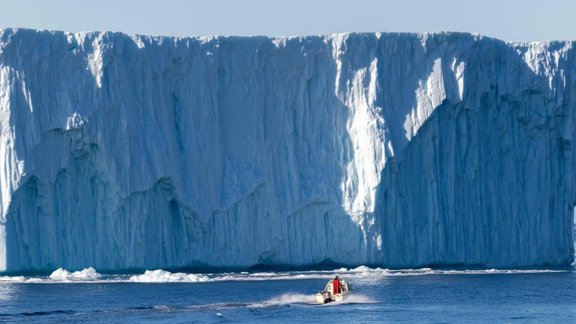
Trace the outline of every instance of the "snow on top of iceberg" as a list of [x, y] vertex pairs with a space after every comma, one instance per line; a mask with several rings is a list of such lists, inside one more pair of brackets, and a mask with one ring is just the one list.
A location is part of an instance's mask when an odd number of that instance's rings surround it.
[[345, 39], [351, 37], [365, 35], [373, 35], [378, 38], [387, 36], [396, 37], [400, 36], [407, 37], [414, 37], [419, 38], [425, 41], [431, 38], [441, 39], [446, 38], [471, 37], [475, 40], [488, 39], [505, 42], [509, 44], [521, 45], [536, 44], [565, 43], [565, 40], [529, 41], [506, 41], [498, 38], [476, 33], [453, 31], [415, 32], [384, 32], [380, 31], [368, 32], [342, 32], [323, 34], [283, 35], [247, 35], [243, 36], [231, 35], [205, 35], [183, 36], [157, 35], [152, 35], [136, 33], [126, 33], [118, 31], [88, 31], [70, 32], [61, 30], [43, 29], [37, 29], [21, 27], [7, 27], [0, 29], [0, 39], [5, 34], [9, 35], [17, 33], [43, 33], [73, 35], [79, 38], [93, 37], [96, 35], [123, 35], [135, 39], [148, 39], [157, 41], [170, 40], [179, 41], [193, 39], [201, 41], [202, 43], [216, 41], [224, 39], [256, 39], [254, 38], [270, 39], [281, 42], [297, 39], [316, 38], [325, 38], [337, 40]]

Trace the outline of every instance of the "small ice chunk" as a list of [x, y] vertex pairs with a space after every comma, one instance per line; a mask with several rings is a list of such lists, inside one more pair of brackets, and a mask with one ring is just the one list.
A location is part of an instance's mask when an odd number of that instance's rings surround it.
[[160, 269], [156, 270], [147, 270], [144, 274], [140, 275], [135, 275], [130, 277], [130, 281], [135, 282], [157, 283], [172, 282], [203, 282], [208, 281], [208, 277], [204, 275], [196, 274], [177, 273], [173, 273], [163, 270]]
[[90, 267], [80, 271], [70, 272], [62, 268], [57, 269], [50, 275], [50, 279], [57, 281], [78, 281], [95, 280], [100, 278], [101, 276], [94, 268]]

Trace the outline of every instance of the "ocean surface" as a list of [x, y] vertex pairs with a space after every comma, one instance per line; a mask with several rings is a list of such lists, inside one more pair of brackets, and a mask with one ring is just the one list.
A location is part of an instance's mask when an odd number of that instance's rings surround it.
[[[0, 322], [96, 322], [119, 323], [131, 322], [228, 323], [321, 323], [414, 322], [447, 323], [461, 322], [524, 323], [576, 323], [576, 269], [554, 270], [495, 270], [447, 271], [426, 269], [398, 270], [375, 269], [360, 267], [355, 269], [340, 269], [333, 271], [324, 271], [194, 274], [174, 273], [158, 270], [139, 275], [101, 275], [91, 269], [71, 273], [64, 270], [58, 270], [48, 277], [0, 277]], [[337, 273], [352, 286], [353, 292], [341, 303], [314, 305], [314, 295]]]

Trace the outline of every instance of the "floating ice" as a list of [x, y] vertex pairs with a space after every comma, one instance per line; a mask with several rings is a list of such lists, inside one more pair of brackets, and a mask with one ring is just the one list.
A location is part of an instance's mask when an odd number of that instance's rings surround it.
[[[400, 269], [392, 270], [362, 266], [357, 268], [322, 271], [303, 271], [281, 272], [251, 273], [208, 273], [204, 274], [174, 273], [163, 270], [147, 270], [144, 274], [134, 275], [117, 274], [101, 275], [90, 267], [81, 271], [71, 272], [64, 269], [59, 269], [55, 271], [48, 277], [39, 276], [35, 277], [15, 276], [0, 276], [0, 283], [41, 283], [45, 284], [56, 283], [125, 283], [129, 282], [148, 283], [191, 283], [206, 282], [239, 281], [303, 280], [318, 279], [327, 280], [332, 279], [335, 275], [339, 275], [354, 287], [355, 283], [362, 281], [366, 282], [377, 281], [390, 277], [444, 275], [504, 275], [560, 273], [570, 271], [569, 269], [563, 270], [545, 269], [511, 270], [499, 269], [477, 270], [434, 270], [429, 268], [415, 269]], [[310, 296], [287, 294], [280, 298], [281, 303], [300, 303], [315, 302], [314, 298]], [[278, 296], [270, 302], [279, 301]]]
[[134, 282], [155, 283], [180, 282], [204, 282], [209, 280], [207, 276], [198, 274], [173, 273], [163, 270], [147, 270], [144, 274], [140, 275], [135, 275], [130, 277], [130, 281]]
[[64, 269], [60, 268], [54, 271], [49, 277], [51, 280], [60, 281], [83, 281], [98, 280], [101, 276], [94, 268], [90, 267], [80, 271], [70, 272]]
[[9, 283], [15, 283], [22, 282], [26, 282], [26, 277], [22, 276], [0, 276], [0, 282]]

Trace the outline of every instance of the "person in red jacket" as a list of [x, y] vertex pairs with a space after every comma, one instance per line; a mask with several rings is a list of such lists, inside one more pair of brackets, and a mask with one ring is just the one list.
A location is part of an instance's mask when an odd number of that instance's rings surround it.
[[340, 285], [339, 277], [337, 276], [336, 276], [333, 281], [333, 294], [337, 294], [341, 292]]

